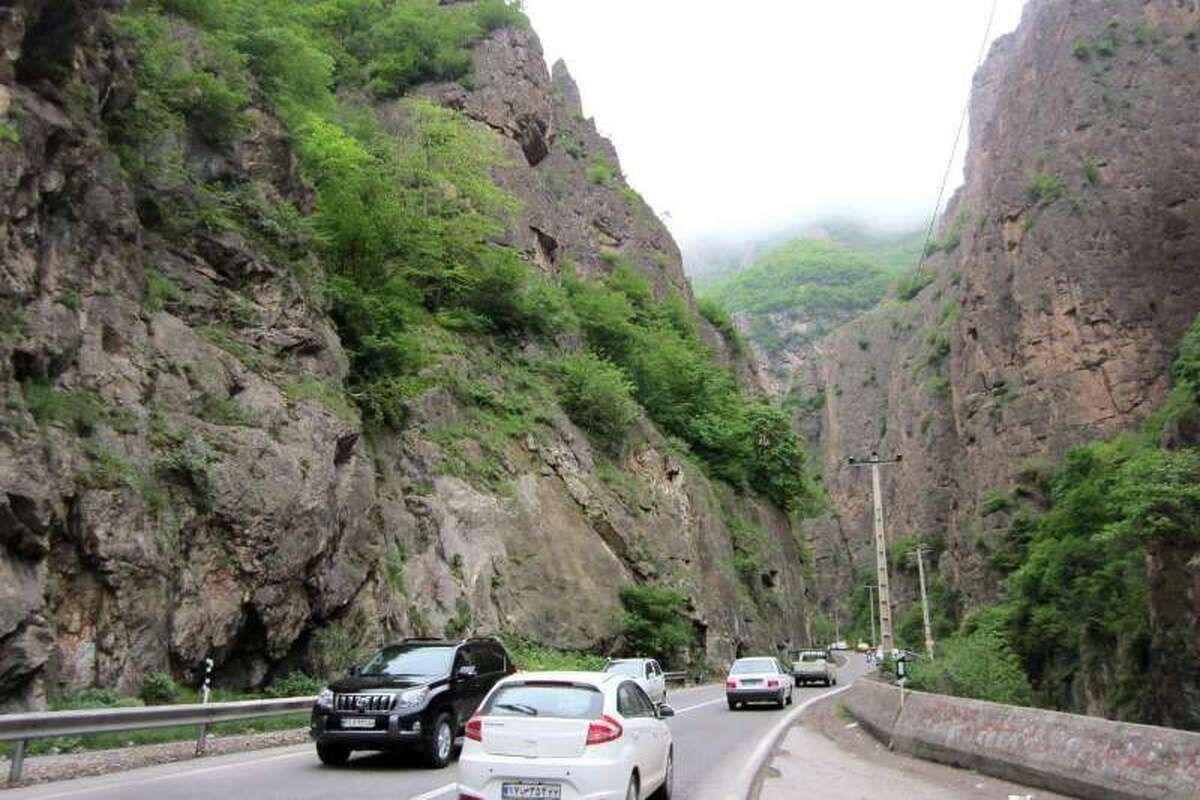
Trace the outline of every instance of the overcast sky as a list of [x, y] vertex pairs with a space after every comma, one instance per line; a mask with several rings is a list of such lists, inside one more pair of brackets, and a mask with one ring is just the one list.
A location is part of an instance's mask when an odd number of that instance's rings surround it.
[[[586, 112], [616, 144], [629, 180], [665, 218], [681, 243], [714, 235], [745, 234], [844, 211], [882, 224], [919, 223], [932, 207], [969, 88], [992, 0], [524, 0], [550, 62], [563, 56], [581, 88]], [[1024, 0], [999, 0], [992, 37], [1015, 29]], [[956, 167], [948, 192], [961, 181], [961, 167]]]

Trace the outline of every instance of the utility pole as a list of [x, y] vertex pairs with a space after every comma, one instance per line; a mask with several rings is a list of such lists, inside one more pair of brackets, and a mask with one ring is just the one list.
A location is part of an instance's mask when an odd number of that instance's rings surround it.
[[879, 610], [881, 643], [885, 653], [890, 653], [894, 648], [894, 644], [886, 547], [880, 475], [880, 466], [901, 463], [902, 456], [898, 455], [890, 459], [881, 458], [877, 452], [872, 452], [868, 459], [859, 459], [851, 456], [847, 461], [851, 467], [871, 467], [872, 475], [874, 518], [874, 528], [877, 568], [877, 580], [879, 592]]
[[924, 626], [925, 642], [927, 654], [932, 661], [934, 657], [934, 642], [932, 633], [923, 561], [925, 545], [918, 545], [912, 552], [916, 559], [918, 567]]
[[869, 609], [870, 615], [871, 637], [870, 645], [873, 650], [879, 645], [876, 638], [875, 615], [874, 584], [868, 584], [867, 587], [869, 594]]

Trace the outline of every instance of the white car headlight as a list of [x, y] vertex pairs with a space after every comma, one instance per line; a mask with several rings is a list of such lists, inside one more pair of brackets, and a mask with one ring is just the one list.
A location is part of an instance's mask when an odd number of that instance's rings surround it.
[[428, 696], [430, 690], [426, 687], [419, 687], [419, 688], [408, 690], [398, 695], [397, 700], [397, 708], [411, 708], [419, 706], [423, 704]]
[[326, 709], [331, 709], [333, 704], [334, 694], [330, 688], [325, 687], [318, 693], [316, 701], [316, 706]]

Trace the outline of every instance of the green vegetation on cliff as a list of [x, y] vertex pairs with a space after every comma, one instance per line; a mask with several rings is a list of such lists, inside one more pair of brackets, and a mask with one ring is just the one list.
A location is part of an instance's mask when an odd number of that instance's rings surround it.
[[[430, 435], [445, 451], [445, 469], [496, 490], [503, 483], [505, 443], [550, 421], [555, 402], [605, 447], [618, 448], [642, 411], [714, 476], [742, 489], [753, 487], [789, 511], [801, 511], [812, 497], [801, 445], [782, 411], [745, 391], [702, 342], [689, 303], [672, 291], [661, 293], [624, 255], [606, 254], [611, 273], [603, 281], [581, 280], [567, 269], [561, 282], [546, 276], [501, 241], [518, 208], [492, 177], [504, 160], [497, 133], [462, 114], [404, 94], [415, 82], [469, 77], [471, 43], [496, 27], [527, 24], [516, 3], [494, 0], [442, 7], [436, 0], [322, 0], [305, 4], [275, 0], [138, 0], [117, 15], [117, 28], [140, 86], [136, 101], [114, 120], [110, 131], [128, 170], [147, 184], [174, 186], [178, 193], [147, 193], [148, 223], [181, 239], [198, 230], [229, 229], [253, 238], [294, 268], [314, 303], [328, 311], [351, 361], [346, 387], [287, 383], [286, 394], [297, 401], [315, 400], [346, 418], [349, 396], [370, 426], [403, 427], [411, 403], [435, 387], [445, 387], [464, 408], [464, 421]], [[224, 147], [241, 140], [257, 124], [251, 106], [264, 100], [287, 127], [305, 178], [315, 190], [315, 208], [306, 215], [286, 202], [262, 198], [250, 187], [203, 180], [184, 162], [182, 144], [190, 131]], [[179, 290], [151, 269], [144, 303], [150, 313], [184, 300]], [[259, 372], [267, 368], [215, 325], [211, 339]], [[709, 307], [730, 342], [738, 342], [730, 321]]]
[[[1051, 476], [1032, 465], [1019, 476], [1022, 484], [1000, 509], [994, 501], [985, 510], [1011, 513], [1007, 539], [990, 547], [993, 567], [1008, 573], [1004, 603], [968, 618], [960, 634], [944, 643], [947, 653], [970, 660], [983, 657], [971, 620], [986, 617], [989, 633], [1003, 635], [1003, 648], [1015, 654], [1032, 684], [1032, 698], [1037, 704], [1067, 710], [1098, 710], [1111, 717], [1200, 729], [1200, 715], [1189, 702], [1164, 702], [1164, 696], [1189, 684], [1174, 677], [1193, 669], [1187, 662], [1188, 631], [1162, 619], [1156, 629], [1150, 616], [1150, 569], [1173, 569], [1169, 553], [1200, 551], [1200, 443], [1196, 424], [1200, 419], [1200, 319], [1183, 340], [1172, 373], [1175, 385], [1164, 407], [1136, 431], [1071, 450]], [[948, 678], [923, 670], [928, 685], [946, 687]], [[972, 689], [957, 689], [981, 697], [983, 679]]]

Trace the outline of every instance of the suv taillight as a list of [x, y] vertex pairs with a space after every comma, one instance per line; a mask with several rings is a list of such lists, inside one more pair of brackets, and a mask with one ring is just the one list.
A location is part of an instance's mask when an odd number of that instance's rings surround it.
[[467, 723], [465, 727], [465, 735], [467, 739], [482, 742], [482, 719], [477, 716], [473, 716]]
[[769, 679], [767, 682], [767, 688], [779, 688], [779, 680]]
[[727, 679], [724, 686], [728, 689], [733, 689], [737, 688], [737, 684], [736, 680], [732, 679]]
[[600, 719], [589, 724], [587, 734], [586, 745], [597, 745], [617, 740], [623, 735], [623, 728], [618, 721], [607, 715], [603, 715]]

